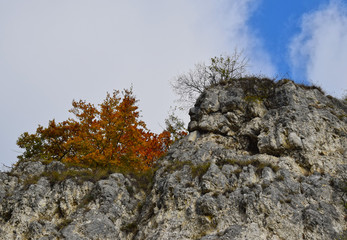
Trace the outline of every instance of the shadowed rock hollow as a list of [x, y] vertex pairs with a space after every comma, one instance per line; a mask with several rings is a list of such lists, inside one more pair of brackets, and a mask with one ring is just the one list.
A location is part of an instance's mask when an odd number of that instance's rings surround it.
[[143, 180], [119, 173], [114, 173], [101, 180], [88, 180], [88, 178], [74, 177], [59, 181], [52, 181], [52, 175], [89, 170], [70, 169], [59, 162], [44, 164], [40, 161], [22, 161], [9, 173], [0, 173], [0, 239], [200, 239], [204, 240], [227, 239], [265, 239], [269, 240], [290, 239], [337, 239], [346, 233], [346, 217], [347, 147], [347, 106], [345, 102], [325, 95], [318, 88], [301, 86], [285, 79], [276, 83], [267, 79], [238, 79], [228, 84], [212, 86], [201, 95], [190, 112], [189, 135], [172, 146], [167, 154], [159, 163], [153, 179], [144, 184]]

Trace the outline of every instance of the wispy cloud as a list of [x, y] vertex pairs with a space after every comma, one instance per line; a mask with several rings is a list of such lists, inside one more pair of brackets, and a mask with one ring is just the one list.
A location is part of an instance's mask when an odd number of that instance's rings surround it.
[[342, 96], [347, 88], [347, 6], [339, 1], [331, 1], [330, 4], [323, 7], [316, 11], [304, 15], [301, 24], [301, 32], [294, 37], [290, 45], [290, 55], [295, 79], [304, 80], [320, 85], [327, 93], [338, 97]]

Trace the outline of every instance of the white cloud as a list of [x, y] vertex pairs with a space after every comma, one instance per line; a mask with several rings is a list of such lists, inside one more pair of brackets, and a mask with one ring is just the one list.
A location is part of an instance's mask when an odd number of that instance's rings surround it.
[[[243, 49], [251, 59], [262, 54], [260, 42], [247, 26], [247, 20], [259, 0], [233, 1], [228, 0], [210, 1], [193, 0], [189, 1], [182, 0], [168, 1], [155, 0], [143, 1], [112, 1], [72, 0], [50, 1], [41, 0], [31, 1], [14, 1], [0, 0], [0, 77], [1, 85], [0, 92], [1, 110], [0, 127], [0, 163], [8, 164], [15, 161], [16, 151], [15, 141], [23, 131], [33, 132], [39, 124], [46, 125], [49, 120], [55, 118], [58, 122], [72, 116], [68, 114], [72, 99], [84, 99], [96, 104], [101, 102], [108, 90], [128, 88], [133, 84], [134, 88], [144, 120], [152, 131], [159, 132], [171, 105], [176, 97], [170, 88], [169, 81], [178, 74], [187, 70], [200, 61], [205, 61], [214, 56], [224, 53], [232, 52], [234, 48]], [[273, 68], [269, 61], [251, 61], [253, 69], [266, 69], [271, 72]], [[188, 120], [187, 113], [184, 119]]]
[[216, 21], [220, 31], [222, 31], [219, 35], [225, 36], [229, 46], [229, 52], [235, 49], [242, 51], [245, 56], [249, 58], [249, 73], [254, 74], [263, 74], [270, 77], [274, 76], [276, 73], [276, 68], [273, 64], [270, 56], [264, 49], [261, 39], [256, 35], [257, 29], [252, 29], [247, 22], [262, 1], [256, 0], [232, 1], [224, 1], [218, 1], [224, 3], [219, 5], [218, 13]]
[[309, 81], [322, 87], [327, 93], [338, 97], [342, 96], [347, 88], [347, 10], [345, 5], [337, 1], [331, 1], [330, 4], [314, 12], [309, 13], [303, 16], [301, 26], [301, 32], [294, 37], [290, 45], [290, 54], [294, 73], [296, 78], [304, 77]]

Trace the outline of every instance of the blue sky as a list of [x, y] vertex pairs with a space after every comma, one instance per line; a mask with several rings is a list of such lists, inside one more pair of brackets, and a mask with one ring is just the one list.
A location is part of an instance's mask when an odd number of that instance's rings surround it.
[[[299, 0], [289, 1], [267, 0], [263, 0], [258, 3], [259, 5], [250, 18], [249, 22], [251, 27], [256, 31], [258, 37], [263, 40], [265, 50], [271, 54], [273, 63], [275, 64], [277, 71], [276, 73], [280, 76], [284, 75], [292, 78], [290, 63], [287, 59], [289, 58], [288, 45], [292, 37], [300, 31], [301, 19], [304, 14], [308, 14], [317, 10], [321, 7], [328, 4], [329, 0], [309, 0], [301, 1]], [[300, 81], [305, 81], [305, 79], [300, 79]]]
[[[176, 106], [176, 98], [169, 84], [177, 75], [186, 72], [200, 62], [208, 62], [209, 58], [223, 54], [233, 53], [234, 49], [242, 50], [245, 56], [249, 58], [249, 73], [265, 75], [278, 78], [285, 77], [300, 82], [319, 84], [329, 94], [341, 98], [347, 87], [347, 2], [340, 0], [281, 0], [183, 0], [167, 1], [157, 0], [139, 1], [104, 0], [100, 1], [86, 0], [62, 0], [58, 1], [36, 0], [0, 0], [0, 113], [0, 164], [12, 165], [21, 150], [17, 148], [15, 142], [19, 135], [25, 131], [34, 132], [39, 124], [46, 126], [49, 120], [55, 118], [58, 122], [73, 116], [68, 113], [73, 99], [84, 99], [95, 104], [100, 103], [105, 97], [107, 92], [132, 86], [138, 99], [142, 117], [151, 131], [160, 132], [171, 106]], [[188, 123], [188, 113], [179, 114]]]

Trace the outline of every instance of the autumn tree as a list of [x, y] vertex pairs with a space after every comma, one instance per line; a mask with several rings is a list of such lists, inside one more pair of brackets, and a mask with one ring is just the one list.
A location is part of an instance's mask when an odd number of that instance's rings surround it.
[[106, 99], [97, 108], [92, 104], [85, 101], [73, 101], [72, 105], [73, 107], [70, 111], [75, 117], [59, 123], [54, 120], [50, 120], [47, 128], [39, 126], [34, 134], [24, 133], [20, 136], [17, 142], [18, 147], [26, 149], [19, 158], [29, 158], [36, 157], [46, 159], [51, 159], [83, 166], [98, 167], [111, 167], [132, 169], [136, 171], [141, 171], [146, 170], [152, 166], [158, 158], [164, 154], [168, 147], [171, 141], [171, 136], [168, 131], [164, 131], [160, 134], [154, 134], [147, 129], [145, 123], [139, 119], [139, 113], [136, 99], [133, 95], [132, 90], [124, 90], [121, 97], [119, 91], [115, 91], [111, 94], [107, 94]]

